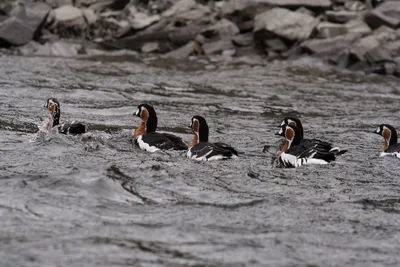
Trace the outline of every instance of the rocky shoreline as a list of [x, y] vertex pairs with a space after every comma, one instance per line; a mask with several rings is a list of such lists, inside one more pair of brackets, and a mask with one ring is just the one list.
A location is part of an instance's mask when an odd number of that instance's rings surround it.
[[25, 55], [50, 55], [71, 57], [88, 53], [88, 49], [113, 50], [128, 49], [144, 55], [152, 55], [157, 54], [173, 58], [186, 58], [192, 55], [205, 56], [221, 56], [227, 59], [246, 56], [255, 56], [267, 60], [291, 60], [307, 55], [319, 58], [328, 63], [345, 69], [392, 75], [400, 77], [400, 5], [399, 1], [353, 0], [224, 0], [220, 1], [204, 0], [38, 0], [5, 0], [0, 3], [0, 47]]

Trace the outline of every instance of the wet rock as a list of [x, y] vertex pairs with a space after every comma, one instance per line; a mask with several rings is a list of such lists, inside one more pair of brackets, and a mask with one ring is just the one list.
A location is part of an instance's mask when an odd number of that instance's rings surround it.
[[42, 46], [34, 53], [35, 55], [48, 56], [72, 57], [76, 57], [77, 55], [85, 53], [84, 52], [84, 48], [82, 45], [78, 44], [69, 43], [62, 41], [58, 41], [54, 43], [47, 43]]
[[362, 11], [367, 9], [366, 5], [362, 3], [359, 1], [355, 1], [349, 0], [351, 1], [345, 1], [344, 4], [344, 8], [349, 11]]
[[146, 43], [142, 46], [141, 51], [143, 53], [150, 53], [159, 51], [160, 47], [159, 48], [159, 43], [157, 42], [148, 42], [150, 43]]
[[183, 58], [188, 58], [193, 52], [193, 41], [190, 41], [185, 45], [164, 55], [164, 57], [173, 58], [178, 58], [176, 59]]
[[15, 11], [15, 15], [3, 21], [0, 25], [0, 46], [7, 46], [12, 45], [17, 46], [22, 45], [27, 43], [39, 34], [38, 33], [51, 7], [47, 4], [38, 2], [31, 3], [26, 3], [25, 5], [21, 6], [17, 13]]
[[238, 27], [240, 31], [240, 33], [245, 33], [252, 32], [254, 28], [254, 21], [252, 20], [248, 20], [246, 21], [241, 21], [236, 24]]
[[389, 42], [384, 44], [383, 47], [388, 50], [391, 54], [393, 56], [395, 56], [400, 55], [400, 40], [392, 42]]
[[271, 39], [268, 39], [264, 41], [264, 43], [265, 47], [269, 50], [271, 50], [278, 53], [283, 52], [287, 50], [288, 50], [288, 48], [286, 44], [279, 38], [275, 38]]
[[297, 13], [283, 8], [274, 8], [259, 14], [255, 18], [255, 23], [254, 32], [263, 31], [271, 32], [277, 36], [293, 41], [302, 41], [308, 39], [319, 22], [317, 19], [306, 14]]
[[93, 10], [89, 9], [85, 8], [87, 9], [82, 9], [82, 12], [85, 19], [87, 23], [87, 24], [91, 25], [89, 24], [95, 24], [98, 19], [97, 15], [95, 14]]
[[[12, 45], [17, 46], [25, 44], [32, 40], [34, 33], [33, 29], [23, 21], [16, 17], [11, 17], [3, 22], [0, 26], [0, 47], [7, 47]], [[18, 32], [18, 34], [14, 33]]]
[[383, 25], [396, 29], [400, 26], [400, 17], [390, 17], [386, 15], [382, 12], [378, 10], [373, 10], [367, 14], [364, 19], [365, 19], [366, 23], [373, 29], [375, 29]]
[[394, 41], [397, 39], [397, 35], [396, 31], [386, 26], [381, 26], [375, 30], [373, 34], [377, 38], [380, 43], [384, 43], [390, 41]]
[[327, 55], [326, 54], [326, 59], [328, 63], [342, 68], [347, 68], [351, 63], [350, 57], [350, 53], [349, 49], [345, 48], [341, 49], [337, 50], [339, 51], [334, 51], [334, 52]]
[[298, 8], [296, 11], [296, 12], [306, 14], [314, 17], [315, 15], [316, 14], [312, 11], [302, 6], [303, 7]]
[[235, 14], [239, 16], [245, 15], [249, 17], [253, 17], [271, 7], [289, 7], [293, 8], [306, 7], [310, 9], [326, 9], [330, 8], [332, 4], [330, 0], [227, 0], [221, 8], [222, 16], [230, 16]]
[[232, 43], [236, 46], [240, 47], [244, 47], [251, 46], [252, 45], [254, 41], [253, 40], [253, 35], [251, 34], [242, 34], [237, 36], [236, 36], [232, 38]]
[[203, 20], [208, 22], [211, 21], [211, 20], [208, 15], [212, 12], [208, 6], [198, 5], [197, 5], [195, 9], [194, 9], [179, 13], [175, 15], [174, 16], [175, 19], [186, 21], [201, 21]]
[[392, 18], [400, 18], [400, 8], [399, 1], [397, 0], [385, 0], [387, 1], [383, 1], [380, 5], [377, 6], [376, 10], [383, 13], [385, 15]]
[[318, 36], [321, 38], [330, 38], [347, 33], [348, 31], [347, 27], [341, 24], [336, 24], [328, 22], [322, 22], [317, 26]]
[[360, 20], [354, 20], [347, 22], [345, 25], [349, 33], [356, 33], [360, 34], [364, 36], [369, 34], [373, 31], [372, 30], [364, 21]]
[[234, 36], [238, 34], [239, 33], [239, 29], [235, 24], [230, 21], [226, 19], [221, 19], [220, 21], [202, 31], [201, 34], [207, 38], [209, 39], [217, 37], [221, 39]]
[[51, 11], [47, 20], [51, 24], [50, 28], [62, 27], [65, 28], [76, 26], [81, 26], [86, 25], [85, 18], [83, 13], [82, 10], [76, 7], [68, 5], [57, 8]]
[[382, 47], [374, 47], [366, 52], [364, 56], [367, 62], [368, 62], [372, 65], [373, 64], [387, 62], [392, 62], [393, 60], [391, 55], [389, 51], [386, 49]]
[[229, 51], [234, 50], [235, 52], [235, 48], [232, 43], [230, 39], [224, 39], [226, 40], [221, 40], [210, 42], [205, 43], [203, 46], [204, 53], [207, 55], [219, 54], [223, 54], [224, 51]]
[[145, 28], [159, 21], [162, 18], [158, 15], [154, 15], [150, 16], [147, 14], [142, 12], [138, 12], [137, 13], [136, 8], [132, 7], [128, 10], [130, 10], [131, 17], [129, 18], [129, 22], [131, 26], [134, 30], [140, 30]]
[[108, 8], [115, 10], [121, 10], [131, 1], [129, 0], [74, 0], [75, 4], [74, 5], [78, 7], [89, 7], [93, 10], [97, 12], [100, 12]]
[[360, 12], [348, 11], [344, 10], [334, 11], [330, 10], [325, 12], [328, 21], [330, 22], [337, 23], [345, 23], [352, 20], [356, 20], [356, 19], [360, 18]]
[[197, 4], [195, 0], [181, 0], [177, 2], [172, 6], [172, 7], [162, 13], [162, 16], [165, 17], [171, 17], [180, 13], [183, 13], [188, 11], [194, 8]]
[[53, 8], [57, 8], [64, 5], [73, 5], [73, 1], [71, 0], [46, 0], [46, 4], [47, 3], [53, 7]]
[[301, 45], [302, 48], [311, 53], [327, 53], [331, 51], [335, 51], [340, 50], [340, 49], [349, 47], [351, 44], [360, 38], [360, 34], [349, 33], [348, 34], [340, 35], [333, 38], [323, 39], [315, 39], [304, 41]]

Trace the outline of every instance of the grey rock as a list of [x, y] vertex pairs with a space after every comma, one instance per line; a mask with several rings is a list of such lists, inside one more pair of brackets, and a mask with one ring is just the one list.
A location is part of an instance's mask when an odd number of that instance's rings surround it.
[[232, 43], [231, 40], [227, 39], [223, 40], [221, 40], [205, 43], [203, 46], [204, 51], [206, 55], [221, 54], [225, 51], [228, 50], [235, 50], [235, 48]]
[[349, 49], [345, 48], [341, 49], [337, 50], [339, 51], [331, 51], [334, 53], [329, 53], [331, 54], [325, 56], [325, 58], [329, 64], [331, 64], [342, 68], [346, 68], [351, 64], [350, 57], [350, 53]]
[[329, 10], [325, 12], [325, 14], [329, 22], [338, 23], [345, 23], [352, 20], [355, 20], [361, 17], [362, 13], [358, 12], [342, 10], [337, 11]]
[[384, 44], [383, 47], [388, 50], [391, 54], [392, 56], [396, 56], [400, 55], [400, 40], [392, 42], [389, 42]]
[[210, 27], [208, 27], [200, 33], [207, 38], [211, 39], [209, 38], [217, 37], [221, 39], [237, 35], [239, 32], [239, 28], [232, 22], [226, 19], [222, 19]]
[[378, 10], [375, 9], [368, 13], [364, 18], [367, 24], [373, 29], [375, 29], [383, 25], [396, 29], [400, 26], [400, 17], [390, 17], [386, 15], [382, 12]]
[[341, 24], [336, 24], [328, 22], [322, 22], [317, 25], [318, 36], [321, 38], [330, 38], [347, 33], [348, 32], [348, 28], [345, 26]]
[[344, 4], [345, 9], [351, 11], [362, 11], [367, 9], [366, 5], [362, 3], [359, 1], [349, 0], [351, 1], [346, 1]]
[[332, 51], [337, 51], [341, 49], [349, 47], [350, 45], [360, 38], [360, 34], [349, 33], [348, 34], [340, 35], [333, 38], [325, 39], [314, 39], [305, 41], [301, 43], [301, 47], [307, 51], [313, 53], [328, 53]]
[[131, 27], [136, 30], [140, 30], [145, 28], [159, 21], [162, 18], [158, 15], [154, 15], [150, 16], [145, 13], [141, 12], [136, 12], [138, 13], [135, 13], [133, 18], [129, 20]]
[[177, 2], [172, 6], [172, 7], [162, 13], [162, 16], [165, 17], [171, 17], [180, 13], [186, 12], [194, 8], [197, 4], [195, 0], [181, 0]]
[[378, 5], [376, 9], [376, 10], [380, 12], [381, 12], [387, 16], [394, 18], [400, 18], [400, 8], [399, 1], [397, 0], [387, 0]]
[[352, 20], [343, 25], [347, 28], [347, 29], [349, 33], [358, 33], [364, 36], [369, 34], [373, 31], [372, 30], [364, 21], [360, 20]]
[[150, 53], [159, 51], [160, 47], [159, 48], [159, 43], [157, 42], [149, 42], [147, 43], [146, 43], [142, 46], [141, 51], [143, 53]]
[[51, 43], [46, 43], [35, 52], [36, 55], [47, 56], [51, 56], [70, 57], [75, 57], [79, 55], [84, 53], [84, 49], [82, 45], [80, 44], [69, 43], [62, 41], [57, 41], [59, 42]]
[[48, 13], [51, 8], [48, 4], [39, 2], [29, 2], [24, 5], [22, 5], [18, 11], [14, 11], [15, 16], [7, 19], [3, 21], [0, 25], [0, 38], [2, 41], [0, 46], [5, 46], [14, 45], [19, 46], [27, 43], [31, 40], [38, 35], [44, 20]]
[[16, 46], [24, 45], [33, 39], [34, 33], [36, 31], [22, 20], [16, 17], [11, 17], [4, 21], [0, 26], [0, 47], [5, 47], [13, 45]]
[[384, 42], [394, 41], [397, 39], [397, 35], [395, 30], [386, 26], [381, 26], [375, 30], [374, 31], [373, 33], [376, 37], [380, 43], [386, 43]]
[[188, 21], [192, 21], [209, 20], [208, 16], [211, 12], [211, 10], [208, 6], [198, 5], [194, 7], [196, 8], [194, 9], [188, 10], [184, 12], [178, 13], [174, 15], [174, 18], [181, 20]]
[[178, 58], [176, 59], [183, 58], [188, 58], [193, 52], [193, 41], [190, 41], [185, 45], [164, 55], [164, 57], [171, 58]]
[[47, 3], [53, 7], [53, 8], [57, 8], [64, 5], [73, 5], [73, 1], [71, 0], [46, 0], [46, 4]]
[[272, 38], [274, 39], [270, 39], [264, 40], [265, 47], [266, 47], [268, 51], [272, 50], [273, 51], [279, 53], [283, 52], [287, 50], [288, 50], [288, 48], [286, 44], [279, 38]]
[[302, 41], [308, 39], [319, 22], [318, 19], [315, 18], [306, 14], [299, 13], [293, 12], [287, 9], [281, 8], [274, 8], [257, 15], [255, 18], [254, 32], [265, 30], [266, 31], [271, 32], [280, 37], [282, 37], [292, 41]]
[[364, 56], [367, 62], [368, 62], [371, 64], [387, 62], [392, 62], [393, 60], [391, 55], [389, 51], [386, 49], [382, 47], [376, 47], [367, 51]]
[[243, 35], [234, 36], [232, 39], [232, 43], [236, 46], [240, 47], [244, 47], [251, 46], [254, 42], [253, 35], [251, 34], [241, 34]]
[[327, 9], [331, 7], [332, 3], [330, 0], [227, 0], [221, 8], [222, 13], [225, 17], [231, 15], [235, 13], [246, 14], [253, 16], [264, 11], [272, 6], [273, 7], [292, 7], [290, 8], [298, 7], [306, 7], [311, 9], [315, 8], [322, 9]]
[[64, 6], [62, 6], [56, 9], [53, 9], [50, 13], [48, 17], [48, 23], [52, 24], [51, 28], [55, 27], [59, 25], [67, 26], [82, 25], [86, 24], [84, 16], [82, 10], [76, 7], [68, 5]]
[[82, 12], [85, 19], [88, 25], [93, 24], [97, 22], [98, 18], [97, 16], [92, 9], [84, 8], [86, 9], [82, 9]]
[[296, 10], [296, 12], [306, 14], [314, 17], [315, 15], [316, 14], [312, 11], [308, 9], [303, 6], [301, 7]]

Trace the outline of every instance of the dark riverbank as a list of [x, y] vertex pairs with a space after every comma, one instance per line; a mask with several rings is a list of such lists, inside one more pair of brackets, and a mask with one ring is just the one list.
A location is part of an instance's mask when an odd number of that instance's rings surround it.
[[224, 1], [166, 0], [159, 1], [127, 0], [65, 0], [29, 1], [7, 0], [0, 3], [0, 46], [12, 48], [11, 52], [24, 55], [43, 55], [72, 57], [97, 51], [127, 49], [144, 55], [161, 55], [172, 58], [186, 58], [192, 55], [204, 57], [223, 57], [225, 61], [240, 57], [256, 57], [263, 61], [290, 60], [309, 55], [340, 68], [382, 74], [400, 76], [400, 6], [397, 1], [313, 0], [228, 0]]

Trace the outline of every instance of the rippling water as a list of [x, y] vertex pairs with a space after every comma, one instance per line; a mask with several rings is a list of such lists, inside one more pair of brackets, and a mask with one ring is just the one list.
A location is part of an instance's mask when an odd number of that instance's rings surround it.
[[[87, 60], [1, 56], [0, 62], [0, 266], [17, 266], [400, 266], [400, 160], [378, 157], [382, 142], [380, 137], [371, 133], [381, 122], [392, 124], [400, 130], [399, 81], [390, 78], [335, 72], [321, 65], [308, 66], [308, 62], [259, 64], [221, 63], [215, 64], [204, 61], [171, 62], [157, 59], [138, 61], [127, 58], [101, 58]], [[146, 153], [133, 146], [128, 137], [140, 121], [131, 115], [141, 102], [153, 103], [159, 116], [159, 130], [173, 132], [189, 142], [192, 137], [187, 127], [193, 114], [204, 115], [210, 126], [210, 140], [228, 142], [242, 152], [239, 160], [199, 163], [185, 159], [185, 152]], [[297, 115], [303, 120], [305, 135], [328, 140], [350, 150], [333, 164], [289, 169], [276, 168], [273, 164], [280, 138], [273, 135], [284, 115]], [[79, 120], [89, 125], [90, 132], [81, 137], [54, 135], [37, 137], [35, 131], [48, 118], [43, 106], [47, 97], [57, 97], [61, 102], [61, 121]], [[270, 148], [266, 153], [262, 153], [264, 145]]]

